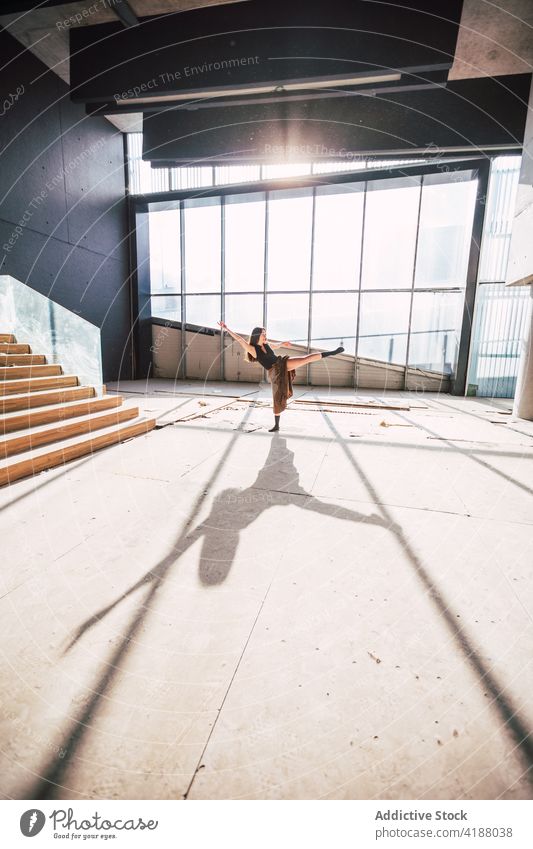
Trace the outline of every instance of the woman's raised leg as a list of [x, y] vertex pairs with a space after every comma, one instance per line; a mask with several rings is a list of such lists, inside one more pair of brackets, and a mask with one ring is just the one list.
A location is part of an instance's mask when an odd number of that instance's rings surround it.
[[287, 361], [287, 367], [289, 370], [293, 370], [326, 357], [333, 356], [344, 352], [344, 348], [340, 346], [334, 350], [311, 354], [300, 357], [290, 357]]
[[289, 357], [287, 361], [287, 370], [294, 370], [300, 367], [319, 360], [323, 357], [321, 353], [315, 353], [299, 357]]

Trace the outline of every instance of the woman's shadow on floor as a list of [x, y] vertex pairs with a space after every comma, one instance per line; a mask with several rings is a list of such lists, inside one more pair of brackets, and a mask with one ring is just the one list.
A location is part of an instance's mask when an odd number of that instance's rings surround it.
[[113, 602], [88, 619], [78, 628], [66, 647], [66, 652], [80, 639], [83, 634], [102, 619], [124, 599], [141, 587], [152, 585], [150, 595], [158, 588], [171, 566], [198, 540], [203, 539], [199, 565], [199, 579], [204, 586], [218, 585], [226, 579], [233, 564], [238, 547], [240, 532], [250, 526], [267, 510], [273, 507], [297, 506], [304, 510], [347, 521], [389, 527], [380, 514], [365, 514], [315, 498], [300, 485], [298, 472], [294, 463], [294, 452], [289, 449], [285, 438], [277, 435], [273, 437], [267, 460], [252, 484], [245, 489], [235, 488], [225, 489], [215, 497], [209, 516], [192, 530], [181, 534], [168, 555]]
[[254, 482], [247, 489], [230, 488], [222, 491], [214, 499], [210, 515], [192, 533], [193, 541], [203, 537], [199, 566], [199, 577], [203, 585], [216, 585], [225, 580], [233, 564], [238, 546], [240, 532], [248, 527], [270, 508], [293, 506], [320, 514], [358, 523], [364, 522], [384, 526], [382, 518], [376, 514], [369, 516], [341, 506], [322, 501], [308, 493], [300, 484], [298, 471], [294, 463], [294, 452], [289, 449], [285, 438], [277, 435], [272, 439], [270, 450], [264, 465], [258, 473]]

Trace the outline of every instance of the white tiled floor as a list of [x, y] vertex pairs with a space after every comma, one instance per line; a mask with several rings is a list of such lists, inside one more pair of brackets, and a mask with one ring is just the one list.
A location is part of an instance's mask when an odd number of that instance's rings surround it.
[[[295, 398], [330, 401], [320, 407], [293, 403], [283, 416], [280, 435], [267, 433], [272, 421], [269, 386], [154, 382], [117, 387], [147, 411], [157, 413], [161, 427], [139, 438], [0, 491], [3, 551], [0, 594], [2, 795], [7, 798], [320, 798], [532, 798], [527, 773], [533, 754], [523, 739], [533, 726], [533, 593], [533, 426], [510, 417], [511, 402], [411, 393], [363, 393], [298, 386]], [[334, 406], [333, 401], [377, 402], [406, 409]]]

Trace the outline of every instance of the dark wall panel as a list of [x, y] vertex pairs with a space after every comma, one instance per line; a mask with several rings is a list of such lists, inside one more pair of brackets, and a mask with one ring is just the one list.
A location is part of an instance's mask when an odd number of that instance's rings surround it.
[[[70, 101], [68, 87], [0, 27], [0, 52], [4, 66], [0, 76], [0, 101], [14, 100], [0, 120], [0, 273], [10, 274], [101, 328], [104, 380], [129, 377], [131, 364], [129, 334], [130, 316], [129, 271], [122, 135], [104, 118], [87, 118], [83, 109]], [[24, 217], [24, 227], [13, 245], [9, 243], [15, 228]], [[17, 99], [9, 98], [19, 90]]]
[[68, 220], [69, 240], [101, 253], [110, 254], [119, 260], [123, 257], [125, 246], [120, 242], [125, 238], [124, 175], [124, 165], [121, 134], [113, 128], [107, 120], [88, 121], [81, 117], [79, 108], [64, 97], [61, 102], [62, 143], [66, 174], [65, 185], [68, 207]]
[[[0, 176], [1, 202], [0, 215], [4, 220], [18, 221], [27, 210], [31, 213], [31, 228], [47, 235], [55, 234], [57, 238], [67, 239], [67, 228], [64, 218], [66, 211], [66, 200], [62, 185], [63, 160], [61, 144], [57, 142], [61, 135], [60, 112], [56, 105], [60, 95], [59, 80], [51, 73], [31, 84], [41, 71], [42, 66], [29, 53], [25, 53], [22, 57], [3, 68], [0, 74], [0, 95], [2, 102], [23, 87], [23, 93], [0, 120]], [[8, 60], [21, 51], [21, 46], [0, 30], [0, 54]], [[46, 188], [46, 182], [55, 184], [46, 203], [37, 203], [38, 196]]]
[[174, 108], [145, 114], [143, 122], [143, 158], [156, 164], [193, 162], [206, 164], [239, 161], [268, 161], [283, 157], [298, 161], [329, 159], [349, 160], [361, 154], [425, 151], [430, 155], [440, 149], [479, 151], [494, 148], [520, 149], [524, 133], [531, 74], [460, 80], [433, 90], [425, 90], [373, 96], [354, 96], [280, 104], [214, 107], [190, 111]]

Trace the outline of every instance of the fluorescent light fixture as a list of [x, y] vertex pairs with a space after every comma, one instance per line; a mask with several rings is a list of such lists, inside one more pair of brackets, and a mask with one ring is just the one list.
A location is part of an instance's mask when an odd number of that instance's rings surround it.
[[174, 102], [192, 100], [197, 100], [235, 96], [265, 94], [282, 94], [286, 92], [328, 89], [342, 87], [367, 85], [400, 81], [402, 77], [400, 73], [391, 73], [389, 74], [379, 74], [363, 77], [345, 77], [292, 82], [283, 82], [262, 84], [252, 87], [207, 89], [177, 93], [166, 95], [148, 95], [144, 97], [125, 98], [121, 99], [115, 98], [116, 104], [120, 106]]

